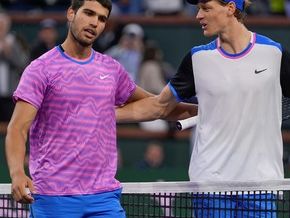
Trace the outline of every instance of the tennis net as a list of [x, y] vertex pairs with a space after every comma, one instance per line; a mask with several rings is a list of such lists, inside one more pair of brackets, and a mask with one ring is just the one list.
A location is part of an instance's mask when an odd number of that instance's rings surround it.
[[[168, 218], [172, 217], [187, 218], [245, 218], [249, 217], [262, 218], [290, 218], [290, 179], [283, 180], [234, 182], [175, 182], [131, 183], [122, 183], [123, 191], [121, 202], [126, 212], [127, 218], [150, 217], [161, 217]], [[0, 184], [0, 217], [4, 217], [8, 218], [12, 217], [29, 217], [28, 206], [14, 202], [10, 196], [11, 184]]]

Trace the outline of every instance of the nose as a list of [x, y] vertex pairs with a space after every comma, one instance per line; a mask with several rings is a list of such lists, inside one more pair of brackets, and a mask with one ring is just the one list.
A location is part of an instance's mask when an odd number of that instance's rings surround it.
[[100, 21], [98, 16], [96, 17], [93, 19], [92, 18], [91, 25], [92, 26], [95, 28], [97, 27]]
[[91, 21], [91, 25], [96, 28], [96, 26], [97, 28], [99, 24], [104, 22], [103, 19], [104, 19], [103, 16], [96, 16], [92, 18]]
[[201, 9], [199, 9], [197, 13], [196, 18], [197, 20], [201, 20], [203, 18], [203, 14]]

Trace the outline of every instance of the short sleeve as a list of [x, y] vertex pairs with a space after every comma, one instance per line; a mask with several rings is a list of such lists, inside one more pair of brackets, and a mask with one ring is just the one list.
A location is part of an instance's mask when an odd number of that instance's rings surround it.
[[16, 90], [13, 95], [14, 102], [15, 101], [22, 100], [27, 102], [31, 104], [38, 109], [40, 108], [43, 100], [48, 82], [47, 78], [45, 74], [45, 64], [44, 62], [39, 60], [35, 60], [28, 66], [27, 66], [22, 75], [20, 81]]
[[128, 73], [121, 64], [117, 63], [118, 67], [118, 77], [115, 98], [115, 105], [118, 106], [124, 104], [133, 93], [134, 92], [136, 88], [136, 84], [134, 82], [130, 77]]
[[191, 98], [196, 95], [194, 79], [192, 63], [191, 52], [188, 52], [182, 61], [175, 76], [170, 80], [169, 85], [171, 90], [179, 102], [180, 101], [184, 101]]

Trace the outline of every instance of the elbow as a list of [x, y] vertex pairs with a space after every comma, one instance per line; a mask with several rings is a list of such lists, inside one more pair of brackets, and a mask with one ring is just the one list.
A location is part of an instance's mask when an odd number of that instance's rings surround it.
[[6, 136], [6, 140], [8, 138], [13, 138], [19, 136], [23, 137], [26, 141], [27, 137], [28, 129], [24, 128], [21, 128], [20, 126], [13, 122], [10, 122], [7, 127], [6, 132], [7, 132]]

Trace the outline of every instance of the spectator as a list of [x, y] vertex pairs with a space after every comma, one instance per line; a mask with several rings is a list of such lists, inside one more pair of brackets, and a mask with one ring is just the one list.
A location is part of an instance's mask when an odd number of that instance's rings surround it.
[[182, 12], [184, 8], [184, 4], [183, 0], [144, 0], [144, 2], [145, 12], [149, 15], [174, 15], [182, 13]]
[[151, 41], [147, 42], [145, 47], [143, 61], [141, 64], [139, 74], [139, 85], [144, 89], [154, 94], [159, 94], [165, 85], [166, 84], [164, 72], [162, 68], [162, 51], [158, 48], [156, 43]]
[[122, 35], [117, 45], [114, 46], [108, 49], [105, 53], [111, 56], [122, 64], [129, 73], [132, 79], [135, 81], [137, 80], [137, 76], [139, 69], [143, 56], [143, 52], [144, 42], [143, 43], [144, 33], [143, 29], [140, 25], [132, 23], [127, 25], [123, 28]]
[[[167, 83], [167, 79], [171, 77], [175, 71], [171, 65], [163, 60], [163, 55], [162, 51], [158, 45], [155, 41], [147, 41], [145, 45], [144, 54], [143, 60], [141, 64], [139, 74], [138, 73], [139, 79], [138, 79], [140, 87], [151, 93], [155, 94], [159, 94]], [[151, 131], [168, 131], [169, 129], [168, 122], [163, 120], [153, 120], [155, 121], [141, 122], [139, 126], [143, 129]]]
[[28, 51], [24, 47], [18, 36], [10, 32], [11, 22], [10, 18], [5, 12], [0, 12], [0, 106], [0, 121], [9, 121], [13, 110], [14, 105], [11, 96], [17, 85], [20, 77], [20, 74], [27, 63], [29, 56]]
[[7, 9], [7, 10], [26, 11], [63, 11], [66, 9], [66, 5], [70, 3], [70, 0], [1, 0], [0, 6], [1, 5]]
[[71, 0], [41, 0], [43, 1], [35, 0], [26, 0], [29, 5], [33, 8], [35, 8], [39, 9], [43, 11], [63, 11], [65, 10], [67, 5], [69, 5], [70, 1]]
[[251, 15], [260, 16], [269, 15], [270, 13], [270, 9], [268, 1], [262, 0], [257, 0], [255, 1], [254, 1], [252, 6], [251, 7], [247, 9], [247, 13]]
[[137, 167], [144, 170], [147, 169], [159, 169], [164, 167], [164, 153], [163, 146], [158, 142], [150, 142], [147, 147], [144, 154], [144, 158], [143, 160], [139, 162]]
[[140, 67], [139, 75], [139, 85], [144, 89], [154, 94], [159, 94], [162, 90], [165, 85], [166, 85], [167, 81], [170, 77], [172, 77], [175, 72], [175, 69], [168, 63], [163, 60], [163, 53], [156, 41], [147, 41], [145, 45], [144, 54], [143, 60]]
[[97, 39], [94, 43], [93, 48], [97, 51], [102, 53], [104, 52], [114, 45], [118, 43], [118, 39], [120, 38], [121, 33], [121, 29], [119, 26], [118, 22], [115, 21], [114, 18], [111, 18], [110, 22], [108, 22], [106, 27], [104, 31]]
[[139, 13], [143, 12], [143, 0], [112, 0], [113, 4], [117, 9], [119, 14], [128, 14], [132, 15], [141, 14]]
[[40, 31], [38, 33], [38, 38], [36, 44], [32, 47], [31, 52], [31, 60], [33, 60], [37, 58], [49, 50], [56, 46], [58, 38], [58, 32], [56, 28], [56, 21], [52, 19], [46, 19], [42, 21], [41, 21], [40, 25], [41, 27]]
[[28, 1], [27, 3], [28, 0], [21, 0], [23, 1], [17, 0], [1, 0], [0, 6], [1, 5], [7, 10], [30, 10], [31, 8], [31, 6]]

